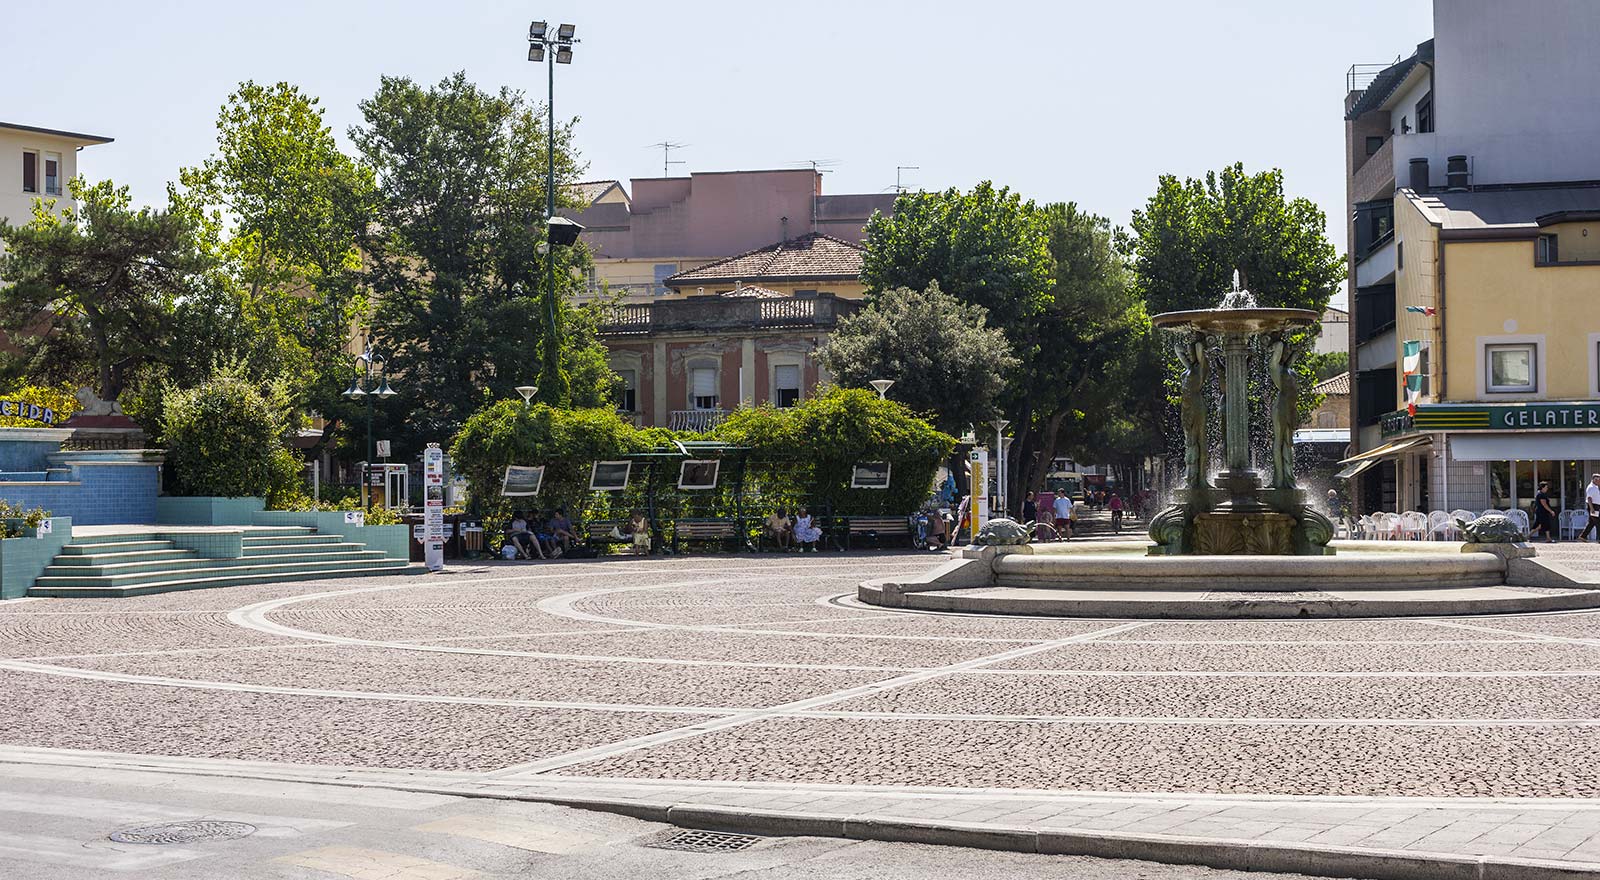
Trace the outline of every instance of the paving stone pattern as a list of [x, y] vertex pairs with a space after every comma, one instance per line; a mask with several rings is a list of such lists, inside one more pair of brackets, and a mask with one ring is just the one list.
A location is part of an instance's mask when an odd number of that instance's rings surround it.
[[[1154, 621], [1019, 619], [883, 611], [852, 602], [858, 580], [924, 571], [933, 557], [906, 552], [481, 565], [436, 576], [359, 578], [102, 600], [0, 602], [0, 745], [464, 776], [487, 790], [989, 824], [1011, 827], [1066, 828], [1600, 862], [1600, 612], [1387, 621]], [[1580, 571], [1600, 571], [1600, 548], [1561, 546], [1561, 561]]]

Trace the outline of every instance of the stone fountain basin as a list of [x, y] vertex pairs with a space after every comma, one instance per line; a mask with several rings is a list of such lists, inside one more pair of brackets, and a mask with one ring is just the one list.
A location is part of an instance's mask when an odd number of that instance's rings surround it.
[[856, 592], [859, 602], [884, 608], [914, 611], [1127, 619], [1254, 619], [1434, 616], [1540, 612], [1600, 607], [1600, 581], [1534, 557], [1527, 545], [1465, 545], [1453, 542], [1335, 542], [1336, 556], [1147, 556], [1148, 541], [1070, 543], [1015, 547], [970, 548], [924, 576], [864, 582]]
[[1210, 334], [1257, 334], [1297, 327], [1307, 326], [1319, 320], [1319, 313], [1309, 310], [1285, 308], [1245, 308], [1241, 309], [1208, 309], [1168, 312], [1151, 316], [1153, 326], [1176, 330], [1191, 329]]

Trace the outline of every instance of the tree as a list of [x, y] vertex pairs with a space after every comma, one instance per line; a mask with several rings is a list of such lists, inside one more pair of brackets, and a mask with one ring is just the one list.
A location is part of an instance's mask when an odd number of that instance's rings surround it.
[[987, 180], [967, 194], [953, 188], [941, 193], [904, 194], [897, 198], [893, 216], [875, 214], [867, 224], [862, 280], [870, 293], [900, 288], [923, 291], [933, 282], [961, 301], [984, 307], [992, 325], [1007, 330], [1029, 319], [1041, 308], [1050, 283], [1050, 261], [1044, 223], [1034, 206], [1006, 188], [997, 189]]
[[[426, 439], [449, 438], [473, 410], [492, 399], [509, 398], [517, 385], [539, 385], [539, 400], [556, 405], [597, 406], [608, 402], [614, 375], [594, 368], [605, 361], [592, 321], [576, 320], [565, 296], [578, 289], [589, 258], [582, 246], [559, 247], [541, 256], [538, 246], [545, 238], [546, 137], [537, 110], [516, 91], [485, 93], [458, 73], [427, 89], [406, 78], [383, 77], [376, 95], [361, 104], [365, 122], [349, 133], [378, 177], [377, 222], [365, 242], [371, 267], [366, 277], [378, 301], [371, 332], [389, 358], [389, 370], [408, 401], [409, 416], [385, 429], [409, 452]], [[540, 299], [546, 260], [555, 260], [558, 290], [557, 368], [540, 365], [550, 327]], [[557, 186], [575, 180], [580, 166], [571, 145], [572, 123], [557, 128], [555, 153]], [[558, 194], [558, 204], [571, 202], [564, 187]]]
[[194, 346], [195, 340], [173, 336], [173, 319], [183, 298], [194, 293], [208, 262], [197, 247], [193, 223], [181, 213], [144, 208], [133, 211], [127, 188], [106, 181], [91, 185], [79, 177], [68, 184], [78, 207], [56, 214], [37, 202], [31, 223], [21, 226], [0, 225], [6, 253], [0, 260], [0, 277], [11, 282], [0, 291], [0, 320], [15, 331], [11, 341], [19, 353], [9, 358], [8, 371], [25, 375], [35, 382], [91, 382], [102, 399], [114, 400], [135, 371], [147, 364], [167, 361], [175, 348]]
[[1335, 351], [1324, 353], [1307, 355], [1305, 359], [1315, 382], [1321, 382], [1348, 371], [1349, 367], [1349, 357], [1347, 351]]
[[1149, 328], [1143, 307], [1131, 285], [1126, 258], [1107, 219], [1081, 211], [1074, 203], [1055, 203], [1041, 209], [1052, 264], [1051, 281], [1038, 316], [1015, 331], [1014, 341], [1023, 360], [1012, 385], [1007, 408], [1015, 433], [1008, 472], [1016, 477], [1015, 486], [1041, 490], [1052, 459], [1071, 449], [1079, 459], [1103, 461], [1113, 452], [1123, 459], [1141, 457], [1151, 445], [1141, 429], [1134, 398], [1149, 391], [1132, 382], [1140, 340]]
[[992, 417], [1004, 383], [1002, 376], [1016, 366], [1009, 343], [999, 329], [987, 326], [987, 311], [981, 306], [965, 305], [932, 282], [922, 291], [899, 288], [879, 292], [864, 310], [841, 321], [818, 358], [841, 386], [863, 387], [876, 378], [895, 380], [894, 397], [914, 411], [927, 414], [940, 431], [959, 435], [966, 425]]
[[[1238, 270], [1241, 283], [1261, 306], [1307, 309], [1322, 315], [1334, 291], [1345, 281], [1346, 265], [1325, 235], [1326, 217], [1308, 198], [1287, 198], [1279, 168], [1248, 175], [1239, 162], [1199, 179], [1179, 180], [1170, 174], [1160, 177], [1156, 194], [1132, 218], [1137, 285], [1150, 313], [1215, 307], [1231, 285], [1231, 272]], [[1302, 359], [1298, 366], [1301, 416], [1307, 417], [1320, 401], [1310, 360]], [[1252, 407], [1267, 398], [1259, 376], [1253, 380]], [[1271, 422], [1263, 417], [1250, 419], [1255, 431]], [[1166, 357], [1169, 380], [1177, 368], [1170, 355]], [[1317, 332], [1314, 327], [1295, 335], [1298, 342]]]
[[[263, 393], [237, 369], [224, 370], [207, 381], [187, 389], [173, 389], [165, 395], [162, 428], [174, 490], [181, 495], [237, 497], [265, 495], [280, 480], [284, 461], [290, 456], [282, 441], [284, 430], [281, 395], [276, 399]], [[298, 466], [291, 462], [288, 472], [297, 476]]]

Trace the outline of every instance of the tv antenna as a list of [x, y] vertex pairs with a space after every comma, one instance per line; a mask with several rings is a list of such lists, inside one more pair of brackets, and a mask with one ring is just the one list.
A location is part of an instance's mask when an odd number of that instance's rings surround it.
[[835, 166], [839, 164], [839, 160], [829, 159], [808, 159], [792, 164], [810, 167], [813, 171], [820, 174], [831, 173], [831, 166]]
[[920, 170], [920, 166], [896, 166], [896, 178], [895, 191], [898, 193], [904, 193], [906, 189], [902, 182], [902, 172], [905, 170]]
[[685, 164], [684, 160], [671, 160], [670, 155], [672, 150], [679, 149], [689, 146], [689, 144], [665, 141], [649, 145], [652, 148], [661, 148], [663, 151], [663, 177], [670, 177], [670, 166], [677, 164]]

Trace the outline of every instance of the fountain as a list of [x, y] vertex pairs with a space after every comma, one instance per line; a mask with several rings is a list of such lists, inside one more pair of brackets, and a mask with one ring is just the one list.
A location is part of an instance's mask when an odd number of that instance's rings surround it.
[[[964, 548], [954, 558], [922, 576], [862, 582], [855, 601], [882, 608], [913, 611], [1137, 619], [1374, 617], [1536, 612], [1600, 607], [1600, 583], [1535, 556], [1533, 548], [1492, 535], [1468, 535], [1468, 542], [1340, 540], [1334, 554], [1332, 521], [1309, 506], [1293, 475], [1293, 435], [1298, 422], [1299, 383], [1294, 369], [1305, 348], [1304, 330], [1320, 318], [1310, 310], [1259, 307], [1240, 285], [1238, 275], [1219, 308], [1158, 314], [1151, 322], [1173, 336], [1181, 373], [1180, 420], [1184, 436], [1184, 483], [1169, 506], [1152, 518], [1148, 541], [1094, 539], [1029, 545], [1026, 531], [1010, 521], [992, 522], [982, 535], [991, 545]], [[1250, 467], [1251, 361], [1265, 370], [1273, 390], [1263, 402], [1272, 424], [1271, 471]], [[1216, 369], [1221, 376], [1222, 467], [1212, 476], [1208, 432], [1215, 418], [1207, 388]]]
[[[1330, 519], [1307, 506], [1293, 475], [1293, 434], [1297, 425], [1299, 384], [1294, 368], [1306, 345], [1293, 334], [1317, 321], [1320, 315], [1311, 310], [1257, 307], [1252, 296], [1241, 288], [1236, 270], [1232, 288], [1219, 308], [1162, 313], [1152, 317], [1152, 325], [1172, 331], [1178, 337], [1175, 349], [1182, 367], [1181, 416], [1185, 448], [1185, 486], [1176, 493], [1174, 503], [1152, 518], [1149, 533], [1154, 543], [1150, 555], [1322, 555], [1334, 552], [1326, 546], [1334, 533]], [[1273, 463], [1270, 486], [1264, 486], [1260, 473], [1249, 467], [1249, 356], [1251, 339], [1263, 335], [1270, 341], [1266, 366], [1273, 382]], [[1209, 405], [1206, 384], [1218, 351], [1221, 357], [1225, 467], [1212, 482], [1207, 480]]]

